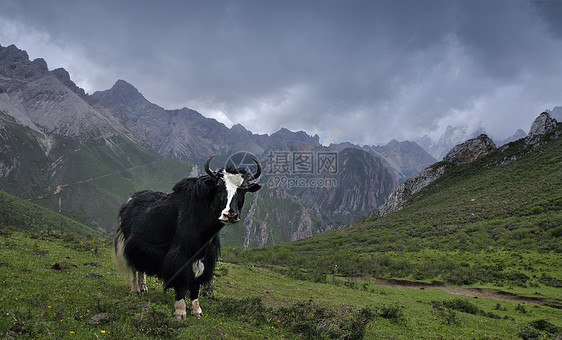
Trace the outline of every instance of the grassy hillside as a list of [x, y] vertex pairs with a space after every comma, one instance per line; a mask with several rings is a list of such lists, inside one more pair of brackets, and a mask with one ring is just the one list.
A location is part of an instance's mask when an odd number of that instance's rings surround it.
[[[7, 173], [3, 173], [0, 177], [0, 189], [17, 195], [20, 197], [28, 197], [38, 192], [43, 192], [44, 187], [48, 180], [48, 175], [46, 171], [40, 171], [48, 167], [48, 162], [43, 151], [37, 142], [34, 136], [36, 132], [22, 126], [17, 123], [14, 118], [0, 111], [0, 169], [7, 167], [13, 169]], [[17, 169], [25, 169], [25, 171], [17, 171]]]
[[0, 177], [0, 189], [9, 193], [49, 208], [109, 234], [114, 233], [116, 216], [120, 205], [135, 191], [146, 189], [168, 191], [176, 183], [190, 173], [192, 166], [184, 161], [163, 159], [155, 153], [146, 150], [122, 136], [117, 135], [103, 139], [91, 139], [87, 141], [80, 141], [58, 136], [50, 140], [51, 146], [47, 154], [37, 141], [45, 138], [29, 128], [19, 125], [12, 117], [0, 112], [0, 168], [4, 173]]
[[240, 263], [287, 266], [294, 276], [322, 282], [331, 275], [354, 277], [395, 278], [464, 285], [478, 285], [530, 295], [537, 293], [561, 303], [559, 291], [562, 282], [562, 138], [558, 138], [533, 150], [534, 146], [527, 146], [523, 140], [512, 143], [472, 163], [454, 167], [432, 184], [415, 195], [404, 209], [381, 218], [375, 217], [346, 228], [284, 245], [244, 251], [230, 249], [224, 253], [228, 260]]
[[[147, 163], [136, 165], [125, 169], [106, 172], [96, 172], [97, 176], [91, 177], [79, 177], [84, 179], [74, 182], [70, 182], [59, 190], [55, 190], [49, 194], [39, 197], [34, 200], [53, 210], [60, 211], [66, 215], [105, 232], [110, 235], [114, 232], [118, 210], [121, 204], [126, 201], [131, 194], [137, 191], [147, 189], [167, 192], [171, 190], [172, 186], [180, 180], [188, 175], [191, 170], [191, 165], [183, 161], [154, 158]], [[102, 163], [104, 167], [107, 163]]]
[[102, 237], [101, 233], [83, 224], [45, 208], [1, 191], [0, 192], [0, 225], [16, 228], [16, 229], [42, 231], [52, 231], [77, 234], [82, 235], [88, 235]]
[[94, 339], [160, 339], [164, 338], [193, 339], [361, 339], [440, 339], [495, 339], [540, 337], [553, 339], [562, 327], [560, 310], [539, 303], [493, 299], [488, 297], [470, 298], [438, 288], [408, 288], [377, 285], [374, 280], [355, 280], [332, 276], [327, 282], [319, 283], [294, 278], [280, 273], [280, 267], [254, 267], [220, 262], [215, 280], [203, 290], [201, 300], [204, 316], [176, 321], [173, 317], [173, 291], [163, 292], [161, 283], [149, 278], [149, 292], [139, 297], [128, 295], [128, 281], [118, 274], [113, 264], [111, 243], [86, 237], [48, 233], [19, 232], [0, 227], [0, 337], [6, 339], [42, 339], [65, 338]]

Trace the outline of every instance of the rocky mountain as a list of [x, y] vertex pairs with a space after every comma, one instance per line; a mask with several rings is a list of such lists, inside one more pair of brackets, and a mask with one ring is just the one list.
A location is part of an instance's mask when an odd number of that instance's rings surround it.
[[94, 93], [88, 97], [89, 104], [110, 119], [116, 119], [121, 127], [123, 132], [146, 148], [153, 150], [166, 157], [197, 162], [205, 159], [211, 154], [225, 154], [237, 149], [242, 149], [258, 154], [262, 153], [263, 149], [248, 137], [252, 135], [239, 124], [230, 129], [223, 124], [213, 119], [206, 118], [196, 111], [185, 108], [174, 110], [166, 110], [148, 101], [135, 87], [123, 80], [118, 80], [111, 89]]
[[[479, 136], [469, 140], [454, 147], [443, 159], [443, 161], [435, 163], [420, 173], [407, 180], [399, 186], [389, 197], [387, 201], [380, 209], [380, 215], [384, 216], [394, 211], [402, 209], [411, 196], [444, 174], [451, 168], [455, 166], [475, 161], [475, 160], [496, 150], [496, 145], [488, 136], [482, 134]], [[556, 120], [550, 117], [549, 113], [543, 112], [534, 121], [524, 142], [531, 147], [525, 150], [528, 152], [545, 142], [543, 137], [558, 126]], [[495, 166], [502, 165], [515, 160], [519, 156], [510, 154], [509, 158], [502, 159], [498, 164], [490, 164], [490, 166]], [[504, 151], [510, 147], [509, 143], [500, 148], [499, 151]], [[558, 138], [559, 134], [552, 137]]]
[[537, 117], [531, 126], [526, 141], [531, 144], [536, 143], [541, 136], [557, 127], [557, 120], [551, 117], [548, 112], [543, 112]]
[[292, 157], [300, 152], [317, 157], [324, 155], [335, 155], [333, 171], [329, 171], [306, 175], [287, 172], [279, 173], [266, 171], [264, 185], [250, 205], [244, 207], [246, 216], [243, 226], [239, 225], [223, 229], [224, 238], [227, 245], [236, 245], [241, 242], [244, 247], [256, 247], [278, 244], [307, 237], [351, 223], [359, 219], [372, 216], [376, 210], [385, 200], [394, 188], [394, 180], [380, 159], [363, 150], [351, 148], [347, 148], [337, 153], [325, 150], [315, 151], [275, 151]]
[[419, 173], [429, 165], [437, 161], [421, 147], [417, 143], [409, 141], [401, 141], [393, 140], [387, 144], [382, 146], [374, 145], [370, 146], [366, 145], [361, 147], [350, 143], [331, 144], [328, 149], [340, 151], [346, 148], [350, 148], [361, 149], [381, 159], [385, 166], [397, 183], [400, 183], [415, 174]]
[[[0, 47], [0, 189], [74, 218], [108, 234], [113, 234], [116, 214], [119, 206], [134, 190], [149, 184], [156, 189], [169, 190], [171, 177], [183, 177], [190, 168], [186, 162], [165, 162], [158, 154], [147, 151], [121, 133], [117, 122], [107, 118], [85, 101], [87, 95], [72, 82], [67, 72], [61, 68], [50, 72], [44, 59], [29, 60], [27, 53], [13, 46]], [[155, 176], [164, 166], [168, 172], [159, 178]]]
[[[8, 112], [20, 124], [28, 127], [40, 135], [39, 142], [48, 154], [52, 142], [48, 139], [47, 134], [55, 134], [59, 136], [83, 140], [94, 139], [107, 139], [120, 133], [112, 127], [110, 122], [80, 98], [81, 90], [76, 93], [59, 79], [67, 80], [64, 76], [66, 71], [57, 70], [49, 72], [46, 62], [42, 59], [29, 60], [27, 53], [12, 45], [4, 48], [0, 46], [0, 111]], [[74, 84], [68, 80], [68, 85]]]
[[264, 150], [290, 145], [306, 144], [316, 148], [320, 146], [318, 136], [312, 137], [301, 131], [293, 132], [283, 128], [271, 135], [264, 135], [254, 134], [238, 124], [228, 128], [223, 124], [213, 119], [205, 117], [198, 112], [187, 108], [172, 110], [166, 110], [150, 102], [132, 85], [123, 80], [118, 80], [110, 90], [94, 92], [87, 100], [89, 104], [110, 119], [116, 119], [124, 132], [133, 139], [146, 148], [157, 151], [162, 156], [194, 162], [203, 161], [211, 154], [225, 155], [242, 150], [258, 155], [264, 154]]

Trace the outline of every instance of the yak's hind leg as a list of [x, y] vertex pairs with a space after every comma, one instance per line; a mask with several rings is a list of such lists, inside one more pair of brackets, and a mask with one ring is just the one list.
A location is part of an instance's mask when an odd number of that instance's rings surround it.
[[146, 285], [146, 273], [142, 272], [137, 272], [138, 276], [138, 285], [140, 293], [147, 292], [148, 290], [147, 286]]
[[[139, 283], [140, 279], [137, 279], [137, 271], [136, 271], [132, 269], [131, 268], [128, 274], [130, 283], [130, 294], [133, 295], [140, 295], [141, 291], [139, 285]], [[139, 275], [141, 274], [140, 272]]]

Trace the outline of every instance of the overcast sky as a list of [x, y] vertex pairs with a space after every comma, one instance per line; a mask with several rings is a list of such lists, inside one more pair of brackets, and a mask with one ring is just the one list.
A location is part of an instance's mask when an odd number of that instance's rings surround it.
[[347, 141], [363, 144], [418, 138], [426, 134], [436, 140], [448, 125], [466, 127], [468, 131], [484, 128], [493, 138], [507, 138], [520, 127], [527, 132], [533, 120], [542, 111], [562, 104], [562, 1], [475, 0], [381, 1], [181, 1], [35, 1], [3, 0], [0, 4], [0, 46], [14, 45], [27, 51], [31, 59], [43, 57], [51, 69], [65, 67], [75, 82], [89, 93], [110, 88], [120, 78], [135, 86], [147, 99], [167, 109], [188, 107], [230, 126], [239, 122], [252, 132], [270, 134], [282, 127], [319, 135], [323, 143]]

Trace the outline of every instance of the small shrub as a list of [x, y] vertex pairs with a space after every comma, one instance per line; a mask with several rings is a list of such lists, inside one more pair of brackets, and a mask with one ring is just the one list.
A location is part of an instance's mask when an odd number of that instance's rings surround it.
[[487, 312], [479, 308], [473, 304], [469, 301], [464, 299], [453, 299], [455, 300], [443, 301], [433, 301], [432, 306], [437, 309], [443, 307], [462, 312], [475, 315], [479, 315], [495, 319], [501, 319], [500, 316], [491, 312]]
[[560, 280], [552, 276], [542, 273], [541, 277], [538, 278], [539, 282], [540, 282], [545, 285], [559, 288], [562, 287], [562, 280]]
[[556, 334], [562, 331], [562, 329], [556, 326], [547, 320], [543, 319], [533, 321], [529, 323], [529, 327], [530, 326], [538, 330], [548, 332], [546, 333]]
[[519, 304], [515, 307], [515, 310], [521, 312], [523, 314], [527, 313], [526, 312], [526, 310], [523, 305]]
[[230, 298], [223, 298], [217, 301], [216, 308], [217, 312], [227, 315], [234, 315], [243, 316], [247, 318], [251, 318], [259, 322], [264, 322], [268, 311], [267, 307], [263, 303], [262, 299], [259, 297], [248, 297], [240, 299]]
[[404, 306], [402, 306], [395, 304], [389, 304], [391, 305], [380, 307], [377, 311], [377, 315], [383, 318], [391, 320], [397, 322], [404, 320], [404, 311], [403, 313]]
[[451, 325], [449, 324], [458, 325], [459, 323], [459, 319], [458, 321], [457, 315], [455, 311], [448, 308], [438, 307], [434, 306], [432, 312], [434, 314], [438, 317], [442, 319], [442, 323], [444, 324]]
[[515, 285], [522, 287], [525, 287], [527, 282], [530, 278], [526, 275], [518, 271], [512, 271], [504, 274], [504, 278], [512, 284]]
[[526, 327], [521, 328], [519, 332], [518, 331], [518, 336], [525, 340], [534, 339], [540, 338], [541, 334], [538, 330], [528, 326], [524, 326]]
[[556, 339], [559, 339], [559, 334], [562, 330], [561, 328], [557, 327], [549, 321], [542, 319], [536, 320], [529, 323], [519, 330], [518, 336], [525, 340], [530, 339], [545, 338], [549, 335], [556, 335]]

